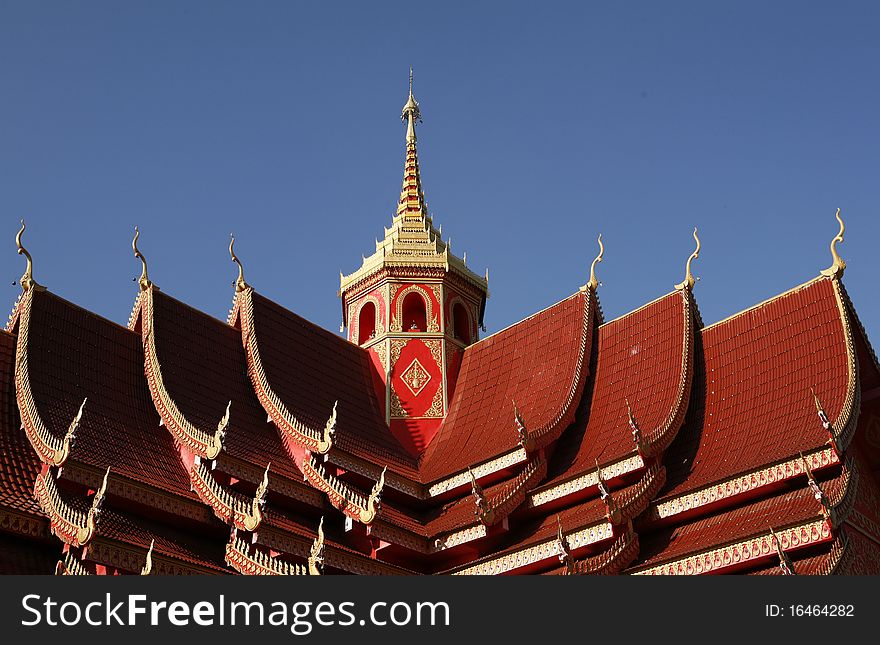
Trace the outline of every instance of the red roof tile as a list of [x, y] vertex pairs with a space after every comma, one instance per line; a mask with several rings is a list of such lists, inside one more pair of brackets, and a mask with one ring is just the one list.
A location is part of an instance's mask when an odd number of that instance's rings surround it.
[[605, 464], [635, 452], [636, 448], [627, 410], [627, 399], [638, 427], [646, 440], [656, 437], [663, 443], [678, 430], [688, 403], [692, 373], [693, 356], [692, 341], [693, 320], [689, 293], [673, 292], [623, 317], [602, 325], [598, 331], [598, 357], [591, 405], [586, 423], [568, 430], [560, 441], [551, 461], [550, 484], [595, 469], [596, 460]]
[[840, 431], [840, 419], [851, 385], [849, 379], [850, 359], [840, 312], [832, 280], [818, 279], [725, 321], [707, 328], [702, 333], [702, 352], [703, 360], [699, 361], [686, 423], [664, 457], [668, 472], [668, 484], [663, 496], [682, 494], [818, 447], [829, 439], [817, 415], [810, 387], [815, 389], [831, 422]]
[[434, 481], [517, 448], [519, 439], [514, 419], [514, 400], [529, 431], [556, 434], [572, 421], [588, 375], [595, 311], [594, 298], [590, 295], [580, 292], [533, 316], [466, 348], [447, 417], [423, 456], [421, 476], [424, 482]]
[[248, 379], [246, 359], [239, 332], [220, 321], [192, 308], [160, 291], [153, 291], [153, 310], [156, 347], [166, 390], [187, 419], [198, 428], [213, 433], [230, 400], [230, 420], [223, 447], [229, 455], [263, 468], [270, 462], [272, 472], [299, 481], [303, 477], [285, 450], [273, 425], [269, 423]]
[[373, 385], [374, 369], [368, 352], [340, 337], [319, 327], [258, 294], [252, 293], [254, 328], [264, 370], [269, 383], [290, 412], [309, 427], [322, 430], [338, 399], [337, 431], [333, 438], [334, 446], [413, 479], [417, 478], [416, 465], [413, 459], [393, 436], [386, 425]]
[[46, 291], [35, 292], [29, 321], [28, 358], [30, 384], [39, 413], [51, 432], [63, 436], [84, 398], [88, 397], [70, 459], [104, 470], [111, 465], [114, 473], [190, 499], [195, 499], [171, 438], [161, 426], [151, 401], [143, 369], [143, 353], [139, 336], [129, 330], [78, 307]]
[[[96, 541], [110, 540], [142, 548], [144, 557], [152, 541], [154, 541], [154, 573], [163, 573], [161, 565], [157, 566], [157, 559], [168, 558], [220, 573], [230, 573], [224, 561], [225, 544], [222, 539], [213, 539], [145, 519], [114, 508], [103, 508], [98, 525]], [[138, 559], [138, 565], [130, 570], [139, 571], [143, 563]]]

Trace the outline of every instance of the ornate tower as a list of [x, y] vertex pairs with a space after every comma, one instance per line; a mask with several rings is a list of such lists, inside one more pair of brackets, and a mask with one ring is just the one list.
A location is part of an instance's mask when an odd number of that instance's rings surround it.
[[385, 385], [385, 415], [392, 433], [415, 454], [420, 453], [432, 439], [446, 414], [453, 392], [463, 349], [478, 339], [488, 292], [488, 270], [484, 279], [468, 269], [465, 261], [453, 255], [432, 222], [423, 193], [417, 152], [415, 124], [421, 121], [420, 108], [412, 93], [412, 73], [410, 69], [410, 92], [401, 117], [406, 124], [406, 152], [403, 183], [396, 214], [373, 254], [365, 259], [358, 270], [347, 276], [340, 274], [344, 330], [347, 326], [349, 341], [368, 349]]

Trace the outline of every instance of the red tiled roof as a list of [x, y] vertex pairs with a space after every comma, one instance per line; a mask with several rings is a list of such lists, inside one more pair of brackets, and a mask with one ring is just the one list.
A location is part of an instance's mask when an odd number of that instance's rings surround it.
[[33, 495], [33, 483], [41, 468], [41, 463], [20, 426], [15, 396], [14, 376], [15, 354], [15, 336], [5, 331], [0, 331], [0, 507], [4, 507], [45, 519]]
[[518, 445], [519, 438], [514, 420], [514, 400], [529, 431], [559, 432], [572, 421], [588, 374], [595, 313], [594, 298], [589, 293], [580, 292], [563, 301], [465, 349], [449, 413], [422, 458], [422, 480], [429, 482], [460, 471], [515, 449]]
[[412, 479], [417, 479], [416, 465], [413, 459], [393, 436], [385, 423], [373, 384], [374, 370], [368, 352], [287, 310], [257, 293], [252, 293], [254, 330], [260, 349], [263, 369], [271, 386], [291, 413], [308, 426], [323, 429], [337, 399], [337, 429], [333, 438], [334, 446]]
[[285, 450], [273, 425], [268, 423], [247, 376], [247, 363], [240, 335], [226, 324], [159, 291], [153, 290], [153, 311], [156, 346], [165, 386], [169, 394], [185, 417], [198, 428], [213, 432], [231, 400], [230, 419], [223, 447], [229, 455], [263, 468], [270, 462], [272, 472], [299, 481], [303, 477]]
[[633, 453], [636, 449], [626, 405], [627, 399], [644, 440], [665, 433], [674, 434], [682, 422], [689, 400], [693, 360], [692, 338], [693, 320], [689, 293], [673, 292], [629, 314], [601, 326], [598, 331], [598, 355], [592, 400], [586, 425], [569, 429], [560, 441], [551, 461], [550, 484], [593, 469], [597, 458], [603, 465]]
[[171, 438], [159, 424], [159, 419], [152, 405], [143, 369], [143, 354], [139, 335], [72, 304], [47, 291], [34, 292], [29, 324], [28, 361], [30, 384], [39, 413], [51, 432], [60, 435], [66, 431], [85, 397], [88, 397], [70, 459], [104, 470], [111, 465], [114, 473], [190, 499], [195, 499]]
[[686, 423], [664, 457], [668, 472], [668, 485], [662, 496], [681, 494], [822, 446], [829, 439], [817, 415], [810, 387], [814, 388], [829, 418], [838, 430], [850, 387], [849, 374], [851, 359], [832, 280], [818, 279], [725, 321], [707, 328], [702, 333], [702, 353]]
[[[225, 543], [222, 538], [213, 539], [196, 534], [190, 531], [183, 531], [167, 525], [156, 523], [111, 507], [104, 507], [101, 512], [97, 527], [95, 542], [113, 541], [141, 548], [144, 553], [135, 557], [136, 561], [125, 567], [134, 572], [139, 572], [145, 560], [146, 553], [152, 540], [154, 543], [154, 573], [164, 573], [157, 560], [167, 558], [219, 573], [232, 573], [224, 564]], [[89, 546], [90, 551], [97, 550]]]

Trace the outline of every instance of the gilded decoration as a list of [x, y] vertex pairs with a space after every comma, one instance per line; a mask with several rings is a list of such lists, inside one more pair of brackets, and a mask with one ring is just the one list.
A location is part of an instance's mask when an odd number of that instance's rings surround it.
[[363, 297], [357, 307], [352, 309], [349, 326], [350, 334], [349, 339], [354, 343], [358, 342], [360, 332], [359, 328], [361, 310], [369, 303], [373, 303], [375, 315], [374, 324], [374, 335], [367, 342], [384, 334], [384, 305], [376, 294], [372, 293]]
[[729, 545], [686, 557], [670, 562], [635, 571], [634, 575], [695, 575], [720, 571], [740, 564], [773, 556], [777, 553], [775, 540], [778, 539], [784, 551], [794, 550], [814, 544], [834, 540], [829, 523], [822, 519], [775, 531], [776, 539], [769, 531], [765, 534]]
[[371, 347], [372, 350], [374, 350], [379, 360], [383, 370], [383, 371], [386, 376], [388, 372], [387, 351], [387, 346], [386, 342], [382, 341]]
[[427, 331], [433, 333], [439, 332], [439, 326], [437, 322], [437, 312], [434, 306], [432, 294], [436, 288], [435, 297], [439, 297], [439, 285], [432, 285], [412, 284], [398, 291], [395, 299], [394, 310], [392, 314], [391, 332], [402, 332], [403, 302], [407, 295], [414, 292], [419, 293], [425, 302], [426, 310]]
[[426, 386], [431, 379], [430, 375], [416, 357], [412, 362], [401, 374], [401, 379], [414, 395], [418, 396]]

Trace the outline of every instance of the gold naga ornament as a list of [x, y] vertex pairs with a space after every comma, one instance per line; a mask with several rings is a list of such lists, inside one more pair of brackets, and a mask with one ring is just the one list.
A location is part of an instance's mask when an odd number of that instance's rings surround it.
[[839, 255], [836, 247], [838, 243], [842, 243], [844, 239], [845, 225], [840, 213], [840, 207], [836, 212], [835, 217], [839, 224], [839, 232], [832, 240], [830, 244], [830, 250], [832, 257], [832, 265], [827, 269], [820, 271], [820, 274], [827, 277], [840, 279], [843, 275], [846, 265], [845, 261]]
[[139, 236], [139, 230], [136, 225], [134, 229], [135, 233], [132, 242], [132, 249], [136, 258], [140, 260], [142, 264], [142, 270], [141, 275], [137, 280], [141, 291], [145, 291], [154, 285], [152, 283], [149, 279], [148, 275], [146, 259], [137, 247], [137, 243]]
[[675, 290], [688, 290], [692, 289], [695, 283], [700, 278], [694, 278], [691, 269], [692, 261], [698, 258], [701, 247], [701, 243], [697, 233], [697, 229], [695, 226], [693, 233], [693, 237], [696, 243], [696, 247], [693, 253], [689, 257], [686, 263], [685, 279], [680, 283], [675, 285]]
[[234, 234], [230, 234], [230, 238], [229, 251], [231, 259], [238, 267], [238, 276], [235, 282], [236, 291], [241, 292], [246, 290], [248, 286], [244, 279], [243, 268], [242, 264], [234, 251], [234, 245], [235, 239]]
[[45, 290], [45, 288], [33, 279], [33, 263], [31, 255], [22, 244], [21, 239], [26, 227], [24, 219], [20, 219], [21, 227], [16, 236], [17, 253], [26, 257], [27, 262], [25, 271], [20, 279], [20, 284], [24, 292], [32, 290]]

